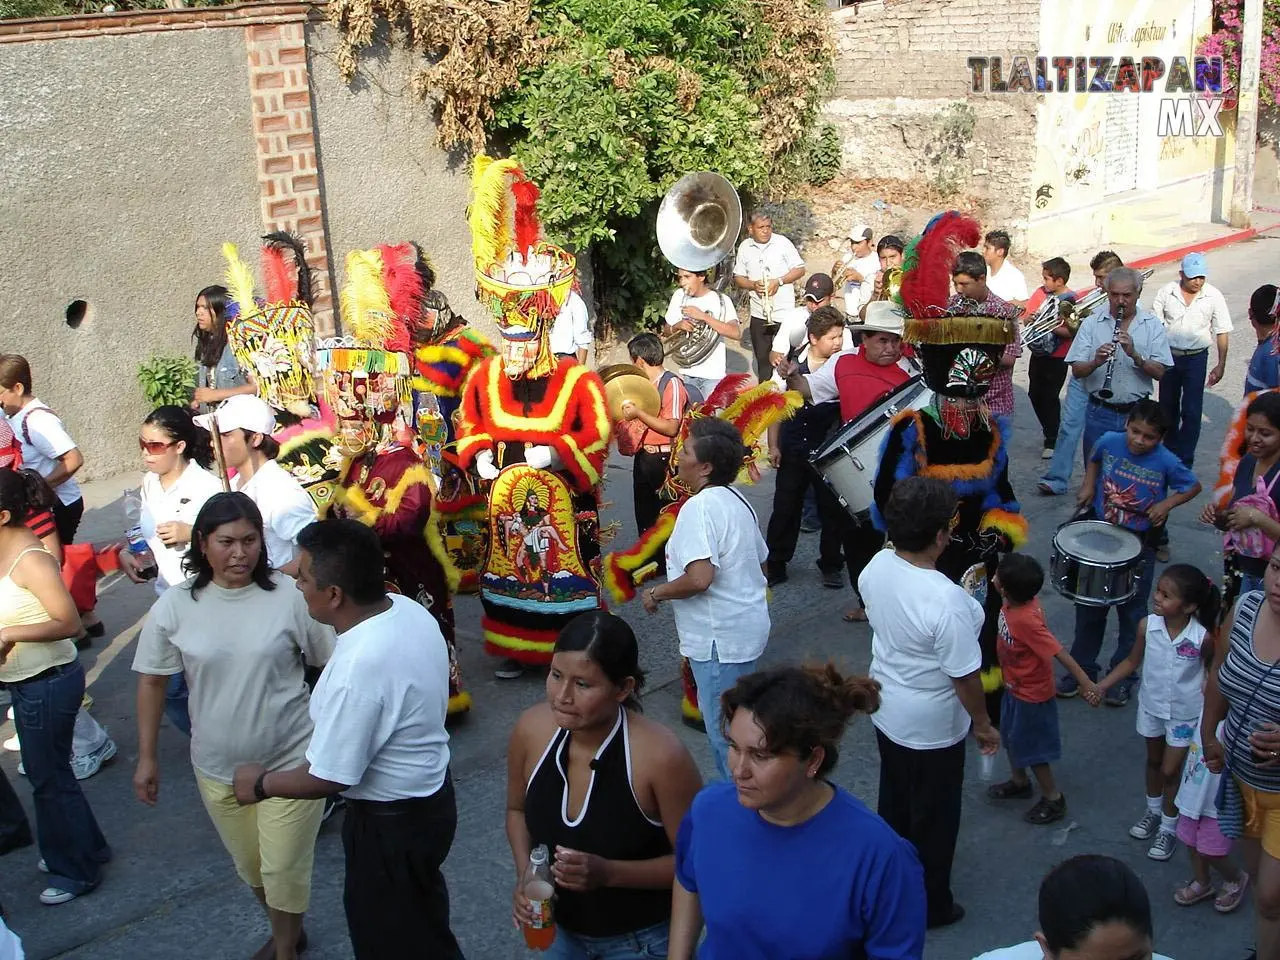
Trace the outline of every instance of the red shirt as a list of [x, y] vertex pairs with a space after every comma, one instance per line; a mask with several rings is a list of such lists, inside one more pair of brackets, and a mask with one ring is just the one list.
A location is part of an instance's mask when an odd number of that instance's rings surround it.
[[[1028, 301], [1024, 319], [1031, 319], [1049, 294], [1042, 285], [1034, 291]], [[1072, 337], [1065, 338], [1059, 337], [1059, 343], [1050, 356], [1059, 359], [1065, 359], [1072, 343]], [[1061, 301], [1075, 302], [1077, 296], [1072, 292], [1068, 290], [1058, 295]]]
[[51, 512], [47, 510], [38, 512], [32, 511], [24, 521], [24, 525], [35, 535], [41, 539], [48, 536], [56, 531], [56, 525]]
[[839, 398], [842, 422], [847, 423], [862, 414], [879, 398], [907, 381], [911, 375], [896, 363], [886, 366], [879, 366], [867, 361], [860, 350], [855, 353], [844, 354], [836, 361], [835, 376]]
[[1020, 606], [1003, 605], [998, 623], [997, 654], [1006, 688], [1019, 700], [1030, 703], [1039, 703], [1051, 700], [1055, 695], [1053, 660], [1063, 648], [1047, 626], [1042, 608], [1037, 598], [1028, 603]]

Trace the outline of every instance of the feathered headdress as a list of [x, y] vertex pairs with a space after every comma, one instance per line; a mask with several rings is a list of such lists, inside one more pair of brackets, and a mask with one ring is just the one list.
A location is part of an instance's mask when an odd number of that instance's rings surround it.
[[510, 251], [513, 239], [511, 222], [509, 177], [518, 174], [523, 178], [518, 160], [510, 159], [499, 160], [480, 154], [474, 159], [472, 182], [472, 197], [468, 212], [468, 221], [472, 237], [472, 253], [478, 270], [485, 270], [505, 259]]

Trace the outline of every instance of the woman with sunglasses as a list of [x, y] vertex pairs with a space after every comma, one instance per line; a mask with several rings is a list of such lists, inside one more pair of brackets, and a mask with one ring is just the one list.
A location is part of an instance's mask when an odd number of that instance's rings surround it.
[[[142, 532], [155, 559], [158, 573], [153, 573], [157, 595], [187, 578], [182, 565], [186, 556], [195, 519], [206, 500], [221, 491], [220, 480], [207, 469], [213, 462], [211, 439], [208, 433], [193, 422], [192, 413], [178, 406], [166, 405], [156, 409], [144, 420], [138, 440], [145, 471], [141, 487], [142, 514], [141, 523]], [[165, 714], [177, 729], [189, 736], [188, 689], [183, 672], [169, 678], [166, 690]], [[145, 581], [143, 563], [126, 547], [119, 551], [120, 568], [135, 584]]]

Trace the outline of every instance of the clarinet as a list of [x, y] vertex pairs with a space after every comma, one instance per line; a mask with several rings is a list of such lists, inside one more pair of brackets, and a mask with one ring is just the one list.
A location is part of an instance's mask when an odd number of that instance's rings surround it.
[[1123, 308], [1119, 308], [1118, 315], [1115, 319], [1115, 324], [1112, 342], [1113, 351], [1108, 361], [1103, 386], [1095, 393], [1096, 397], [1102, 400], [1110, 400], [1113, 396], [1112, 384], [1116, 360], [1119, 350], [1120, 325], [1123, 319]]

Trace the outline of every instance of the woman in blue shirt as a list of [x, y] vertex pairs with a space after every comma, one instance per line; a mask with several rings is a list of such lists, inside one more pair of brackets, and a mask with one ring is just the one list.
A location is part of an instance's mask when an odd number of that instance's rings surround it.
[[195, 345], [195, 358], [198, 365], [198, 378], [192, 406], [206, 411], [231, 396], [256, 393], [256, 383], [239, 368], [227, 339], [225, 314], [228, 290], [220, 285], [211, 285], [198, 292], [195, 304], [195, 327], [192, 334]]
[[683, 822], [677, 838], [676, 871], [668, 955], [671, 960], [692, 960], [704, 922], [708, 934], [696, 954], [702, 960], [909, 960], [922, 957], [925, 939], [926, 903], [922, 870], [912, 847], [860, 801], [824, 779], [838, 760], [837, 747], [853, 714], [874, 712], [879, 706], [879, 683], [864, 677], [844, 677], [831, 664], [815, 668], [779, 667], [744, 676], [722, 698], [722, 719], [733, 780], [703, 788]]

